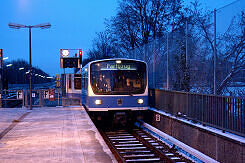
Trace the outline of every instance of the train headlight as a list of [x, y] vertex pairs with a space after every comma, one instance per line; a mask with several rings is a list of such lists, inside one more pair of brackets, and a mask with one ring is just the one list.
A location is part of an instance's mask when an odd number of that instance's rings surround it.
[[102, 100], [95, 100], [95, 104], [97, 105], [101, 105], [102, 104]]
[[121, 60], [116, 60], [117, 65], [118, 64], [121, 64]]
[[143, 104], [144, 102], [144, 100], [142, 99], [137, 99], [137, 103], [139, 104]]

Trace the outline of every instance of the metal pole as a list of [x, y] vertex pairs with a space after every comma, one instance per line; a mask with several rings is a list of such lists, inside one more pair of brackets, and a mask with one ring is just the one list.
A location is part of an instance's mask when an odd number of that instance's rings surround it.
[[168, 36], [168, 32], [167, 34], [167, 90], [169, 90], [169, 48], [168, 39], [169, 39]]
[[31, 59], [31, 26], [29, 26], [29, 73], [30, 77], [29, 75], [30, 81], [30, 110], [32, 110], [32, 79], [31, 75], [32, 71], [31, 73], [32, 66]]
[[155, 75], [156, 75], [155, 72], [155, 40], [154, 38], [153, 45], [153, 84], [154, 88], [156, 88]]
[[[65, 68], [63, 68], [63, 80], [61, 94], [61, 105], [64, 106], [65, 106], [65, 102], [66, 94], [67, 90], [66, 92], [67, 88], [66, 87], [66, 81]], [[64, 87], [66, 88], [63, 88]]]
[[82, 92], [83, 94], [82, 87], [83, 89], [82, 80], [82, 65], [81, 63], [80, 67], [81, 81], [81, 97], [80, 106], [82, 106]]
[[186, 19], [186, 69], [188, 65], [188, 24]]
[[[82, 100], [83, 94], [82, 96], [83, 92], [83, 89], [82, 91], [83, 87], [82, 82], [83, 81], [82, 78], [82, 55], [79, 55], [79, 61], [80, 67], [81, 81], [81, 97], [80, 104], [82, 108]], [[82, 50], [81, 49], [81, 51], [82, 51]], [[79, 50], [79, 52], [80, 52], [80, 51]]]
[[214, 71], [213, 69], [214, 73], [213, 71], [214, 75], [213, 87], [214, 91], [213, 89], [214, 94], [216, 94], [216, 60], [217, 56], [216, 51], [216, 9], [214, 9], [214, 57], [213, 55], [214, 59]]
[[59, 96], [60, 88], [57, 88], [58, 96], [58, 107], [59, 105]]
[[1, 70], [0, 71], [0, 82], [1, 88], [0, 103], [0, 107], [3, 107], [2, 99], [3, 97], [3, 82], [4, 78], [3, 74], [4, 76], [3, 71], [3, 49], [0, 49], [1, 50], [0, 63], [1, 61], [0, 66]]
[[10, 23], [8, 24], [10, 28], [13, 28], [17, 29], [22, 28], [29, 28], [29, 66], [30, 70], [29, 68], [30, 77], [29, 75], [30, 79], [30, 110], [32, 110], [32, 79], [31, 81], [32, 77], [31, 79], [32, 72], [31, 71], [32, 67], [31, 60], [31, 28], [42, 28], [42, 29], [46, 28], [50, 28], [52, 26], [49, 23], [36, 25], [32, 26], [30, 25], [28, 26], [20, 24], [12, 23]]

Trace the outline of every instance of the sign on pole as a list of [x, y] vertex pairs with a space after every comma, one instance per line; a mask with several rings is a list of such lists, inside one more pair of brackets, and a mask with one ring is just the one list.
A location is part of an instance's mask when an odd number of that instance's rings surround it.
[[60, 88], [60, 74], [56, 74], [56, 87], [59, 88]]
[[23, 91], [19, 90], [21, 91], [17, 91], [17, 99], [23, 99]]
[[44, 90], [44, 99], [49, 99], [49, 90]]
[[[60, 49], [60, 67], [63, 68], [80, 68], [80, 67], [82, 60], [82, 49]], [[77, 51], [79, 55], [78, 57], [77, 55]]]
[[49, 101], [54, 101], [55, 99], [55, 89], [49, 89]]

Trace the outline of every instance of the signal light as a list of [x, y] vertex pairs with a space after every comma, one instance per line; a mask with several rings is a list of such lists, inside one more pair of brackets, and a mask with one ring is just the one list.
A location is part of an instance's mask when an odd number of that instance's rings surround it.
[[1, 59], [3, 55], [2, 52], [3, 54], [3, 49], [0, 49], [0, 55]]
[[82, 56], [82, 50], [79, 50], [79, 57]]
[[80, 66], [82, 63], [82, 52], [83, 54], [82, 49], [80, 49], [79, 52], [79, 60]]

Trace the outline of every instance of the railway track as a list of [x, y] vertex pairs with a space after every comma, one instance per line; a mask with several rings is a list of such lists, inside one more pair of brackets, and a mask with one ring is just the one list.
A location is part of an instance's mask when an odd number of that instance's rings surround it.
[[149, 134], [140, 129], [133, 129], [131, 130], [126, 130], [110, 131], [104, 132], [106, 131], [100, 131], [105, 140], [112, 152], [115, 156], [119, 162], [171, 162], [182, 163], [186, 162], [188, 163], [192, 161], [188, 160], [180, 155], [173, 149], [172, 149]]

